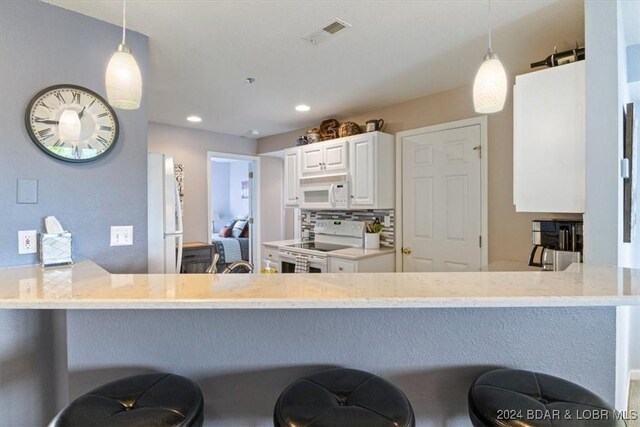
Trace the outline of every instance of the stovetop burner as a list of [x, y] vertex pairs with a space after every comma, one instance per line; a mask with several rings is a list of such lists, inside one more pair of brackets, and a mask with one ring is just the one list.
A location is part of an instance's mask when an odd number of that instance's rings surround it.
[[309, 241], [311, 242], [305, 242], [288, 245], [286, 246], [290, 248], [294, 248], [324, 252], [328, 252], [337, 250], [342, 249], [349, 248], [350, 246], [319, 242]]

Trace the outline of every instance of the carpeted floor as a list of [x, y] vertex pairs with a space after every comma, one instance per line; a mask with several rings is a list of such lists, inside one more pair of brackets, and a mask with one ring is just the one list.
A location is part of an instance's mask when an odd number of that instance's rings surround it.
[[628, 421], [628, 427], [640, 427], [640, 380], [632, 380], [630, 386], [628, 408], [629, 414], [632, 414], [634, 410], [636, 415], [638, 413], [638, 419]]

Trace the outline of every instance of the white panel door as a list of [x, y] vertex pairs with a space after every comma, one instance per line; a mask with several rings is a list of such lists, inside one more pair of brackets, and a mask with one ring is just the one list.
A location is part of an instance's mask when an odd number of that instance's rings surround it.
[[479, 148], [481, 144], [480, 124], [464, 127], [403, 137], [401, 142], [403, 155], [402, 164], [403, 248], [410, 248], [411, 252], [403, 254], [403, 271], [460, 271], [477, 269], [482, 265], [480, 241], [482, 219], [481, 202], [481, 164]]
[[323, 169], [326, 171], [332, 171], [337, 172], [342, 171], [346, 171], [348, 166], [348, 158], [347, 154], [348, 150], [348, 145], [347, 141], [338, 141], [334, 142], [323, 143], [324, 157], [323, 162]]
[[314, 145], [303, 146], [300, 151], [301, 159], [301, 171], [302, 175], [312, 174], [316, 174], [322, 171], [323, 157], [324, 152], [323, 148], [321, 144]]
[[359, 138], [355, 138], [349, 141], [349, 148], [350, 152], [349, 157], [350, 161], [351, 185], [351, 206], [358, 207], [370, 206], [375, 204], [375, 148], [374, 140], [372, 136], [366, 135]]
[[299, 161], [299, 150], [295, 149], [293, 150], [289, 150], [285, 152], [284, 163], [284, 198], [286, 206], [297, 206], [299, 203], [299, 196], [298, 192], [299, 188], [299, 179], [298, 175]]

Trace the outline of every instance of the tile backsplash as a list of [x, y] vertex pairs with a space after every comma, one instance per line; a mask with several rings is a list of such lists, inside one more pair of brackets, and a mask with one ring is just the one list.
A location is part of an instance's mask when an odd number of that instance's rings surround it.
[[303, 236], [305, 229], [309, 231], [310, 240], [314, 240], [314, 235], [313, 230], [317, 219], [334, 219], [345, 220], [366, 221], [370, 222], [378, 218], [384, 223], [384, 216], [390, 216], [390, 226], [384, 228], [381, 234], [380, 243], [382, 247], [394, 247], [394, 210], [354, 210], [346, 211], [334, 210], [321, 210], [317, 211], [309, 210], [301, 210], [302, 219], [301, 224]]

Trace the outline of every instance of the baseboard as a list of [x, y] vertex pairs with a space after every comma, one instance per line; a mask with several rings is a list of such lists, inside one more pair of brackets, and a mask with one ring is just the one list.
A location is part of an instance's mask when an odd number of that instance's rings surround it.
[[640, 369], [636, 369], [634, 370], [630, 370], [629, 373], [629, 379], [632, 380], [640, 380]]

